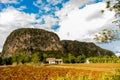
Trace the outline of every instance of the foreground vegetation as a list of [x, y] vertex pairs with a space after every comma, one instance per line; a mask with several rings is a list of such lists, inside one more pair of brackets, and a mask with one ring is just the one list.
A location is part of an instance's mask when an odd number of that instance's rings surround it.
[[[39, 53], [34, 53], [29, 56], [25, 54], [13, 55], [15, 56], [9, 57], [0, 57], [0, 65], [12, 65], [14, 63], [20, 64], [31, 63], [46, 63], [46, 58], [50, 58], [52, 56], [48, 56], [51, 54], [41, 53], [37, 52]], [[65, 54], [65, 56], [60, 57], [62, 58], [64, 63], [85, 63], [87, 59], [90, 63], [120, 63], [120, 57], [113, 56], [111, 57], [107, 56], [101, 57], [87, 57], [84, 55], [75, 56], [69, 53], [70, 54]]]
[[120, 78], [120, 64], [118, 63], [93, 63], [89, 64], [69, 64], [53, 65], [42, 65], [44, 64], [38, 65], [28, 64], [20, 65], [14, 66], [16, 65], [8, 66], [1, 66], [0, 69], [0, 80], [119, 80]]

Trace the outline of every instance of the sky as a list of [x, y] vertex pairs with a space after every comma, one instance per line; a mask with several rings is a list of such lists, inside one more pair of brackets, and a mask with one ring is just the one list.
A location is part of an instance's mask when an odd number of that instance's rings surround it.
[[[116, 25], [112, 23], [115, 19], [114, 14], [115, 16], [115, 12], [107, 10], [106, 8], [106, 4], [104, 0], [0, 0], [0, 51], [2, 51], [2, 48], [7, 37], [13, 30], [20, 28], [38, 28], [43, 29], [54, 32], [59, 36], [61, 40], [75, 40], [87, 42], [94, 42], [94, 40], [95, 34], [96, 34], [105, 29], [114, 29]], [[114, 41], [110, 43], [96, 44], [99, 46], [103, 48], [111, 50], [115, 52], [120, 52], [120, 41]], [[101, 12], [101, 10], [104, 10], [104, 13]]]

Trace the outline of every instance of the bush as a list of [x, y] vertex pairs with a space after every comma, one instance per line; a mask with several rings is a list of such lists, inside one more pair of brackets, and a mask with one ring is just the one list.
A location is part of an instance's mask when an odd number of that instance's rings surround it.
[[34, 53], [33, 55], [32, 53], [31, 60], [33, 63], [38, 63], [39, 61], [38, 53]]
[[89, 58], [91, 63], [120, 63], [120, 58], [118, 57], [113, 56], [111, 57], [106, 56], [104, 57], [91, 57]]
[[0, 56], [0, 65], [2, 65], [2, 58]]

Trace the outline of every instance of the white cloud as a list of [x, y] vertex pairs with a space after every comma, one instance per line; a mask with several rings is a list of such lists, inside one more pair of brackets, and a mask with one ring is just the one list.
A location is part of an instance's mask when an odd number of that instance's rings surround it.
[[42, 0], [37, 0], [37, 4], [38, 4], [42, 3]]
[[28, 14], [20, 12], [14, 8], [13, 7], [9, 7], [9, 8], [3, 10], [0, 14], [0, 25], [7, 26], [11, 26], [11, 25], [15, 26], [13, 25], [18, 26], [24, 26], [29, 24], [30, 23], [34, 22], [36, 19], [35, 20], [35, 15], [33, 14]]
[[39, 8], [39, 12], [41, 12], [41, 10], [45, 10], [47, 12], [48, 10], [49, 12], [51, 8], [49, 4], [42, 3], [42, 1], [41, 1], [37, 0], [39, 1], [33, 2], [33, 5]]
[[57, 12], [56, 11], [56, 15], [60, 17], [60, 18], [64, 18], [64, 20], [69, 13], [70, 12], [74, 10], [75, 9], [77, 9], [84, 5], [88, 3], [94, 2], [94, 0], [70, 0], [70, 1], [64, 4], [63, 3], [63, 7], [62, 10], [61, 10]]
[[[47, 0], [48, 3], [54, 5], [55, 5], [62, 2], [62, 0]], [[37, 0], [36, 3], [37, 4], [42, 4], [43, 1], [41, 0]]]
[[[59, 10], [58, 6], [55, 6], [57, 4], [62, 2], [62, 0], [47, 0], [48, 3], [44, 3], [44, 1], [41, 0], [37, 0], [37, 1], [33, 2], [33, 5], [39, 8], [39, 13], [44, 12], [42, 10], [44, 10], [47, 13], [48, 11], [51, 11], [52, 12], [53, 11], [53, 12]], [[53, 5], [52, 7], [51, 5]], [[54, 6], [54, 7], [53, 7]]]
[[21, 11], [22, 10], [26, 9], [28, 7], [24, 6], [20, 6], [19, 8], [16, 8]]
[[41, 28], [48, 30], [51, 30], [51, 27], [57, 24], [58, 23], [58, 19], [53, 17], [52, 15], [47, 15], [43, 16], [39, 19], [36, 21], [39, 23], [43, 20], [41, 19], [44, 19], [45, 23], [40, 25], [40, 24], [37, 24], [36, 27]]
[[[70, 3], [66, 5], [65, 6], [62, 10], [57, 12], [56, 15], [58, 15], [60, 19], [60, 24], [59, 22], [60, 27], [59, 31], [57, 33], [60, 37], [62, 39], [70, 39], [74, 40], [87, 41], [92, 41], [95, 34], [96, 33], [101, 30], [105, 28], [108, 28], [108, 25], [111, 24], [113, 25], [112, 22], [115, 13], [113, 12], [108, 11], [105, 7], [106, 7], [106, 4], [104, 3], [103, 2], [94, 4], [88, 5], [82, 9], [79, 9], [79, 5], [78, 2], [75, 2], [74, 4]], [[101, 10], [105, 10], [105, 11], [102, 15]], [[76, 8], [75, 5], [76, 4], [77, 4]], [[71, 7], [72, 6], [74, 7]]]
[[15, 3], [15, 4], [20, 3], [16, 0], [0, 0], [0, 3], [10, 3], [8, 4]]
[[1, 52], [5, 39], [6, 41], [6, 38], [10, 33], [11, 32], [16, 29], [18, 28], [31, 27], [31, 28], [34, 27], [31, 23], [35, 22], [36, 21], [35, 16], [35, 14], [28, 14], [20, 12], [16, 9], [12, 7], [8, 7], [10, 8], [5, 9], [1, 12], [0, 13], [0, 50]]
[[55, 5], [62, 2], [62, 0], [47, 0], [47, 2], [52, 4]]

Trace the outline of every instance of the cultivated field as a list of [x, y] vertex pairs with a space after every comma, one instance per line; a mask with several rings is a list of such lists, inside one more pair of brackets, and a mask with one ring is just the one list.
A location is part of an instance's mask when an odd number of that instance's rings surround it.
[[120, 64], [118, 63], [98, 63], [94, 64], [90, 63], [92, 64], [70, 64], [54, 65], [48, 65], [32, 66], [25, 65], [13, 66], [1, 66], [0, 69], [0, 80], [97, 80], [101, 79], [99, 80], [104, 80], [106, 76], [112, 75], [117, 73], [115, 71], [116, 69], [120, 69]]

